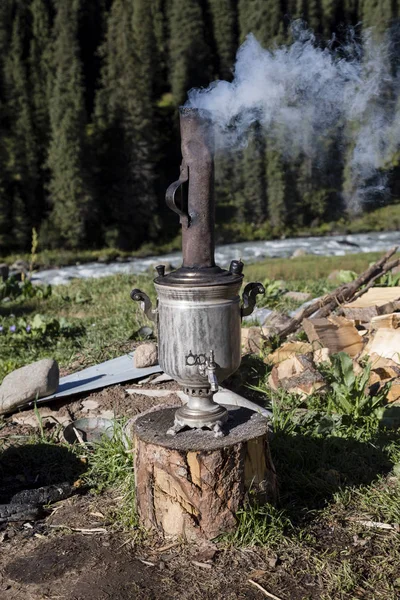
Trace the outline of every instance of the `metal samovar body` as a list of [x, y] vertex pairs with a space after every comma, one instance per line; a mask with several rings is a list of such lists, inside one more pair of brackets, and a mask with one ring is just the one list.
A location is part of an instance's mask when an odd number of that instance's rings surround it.
[[182, 228], [182, 243], [183, 263], [181, 268], [166, 275], [164, 265], [157, 266], [158, 277], [154, 281], [157, 294], [157, 307], [153, 310], [149, 299], [141, 290], [134, 289], [131, 293], [132, 299], [143, 302], [145, 314], [158, 324], [159, 362], [162, 369], [182, 386], [188, 397], [188, 403], [176, 412], [174, 425], [168, 432], [174, 434], [185, 427], [214, 429], [216, 435], [222, 435], [222, 426], [228, 415], [226, 409], [213, 401], [213, 395], [218, 389], [218, 383], [223, 381], [238, 369], [241, 359], [241, 317], [252, 313], [255, 303], [255, 295], [265, 292], [261, 283], [250, 283], [245, 287], [242, 301], [239, 295], [243, 279], [243, 263], [237, 259], [232, 261], [229, 270], [222, 269], [214, 263], [214, 153], [212, 124], [209, 113], [193, 109], [181, 108], [180, 115], [183, 160], [179, 179], [168, 188], [166, 198], [168, 206], [179, 215]]

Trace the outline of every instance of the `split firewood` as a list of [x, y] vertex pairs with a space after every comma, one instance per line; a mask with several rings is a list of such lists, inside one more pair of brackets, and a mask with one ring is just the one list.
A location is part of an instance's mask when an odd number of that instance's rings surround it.
[[370, 330], [376, 330], [381, 328], [392, 329], [397, 329], [400, 325], [400, 313], [389, 313], [391, 314], [380, 315], [376, 316], [371, 319], [370, 326]]
[[[390, 250], [380, 259], [375, 264], [371, 266], [354, 281], [341, 285], [332, 292], [321, 297], [299, 311], [285, 329], [280, 332], [280, 339], [283, 340], [289, 335], [297, 330], [301, 325], [304, 319], [313, 315], [317, 318], [325, 317], [343, 304], [351, 301], [358, 292], [360, 295], [367, 290], [369, 282], [378, 278], [391, 269], [400, 264], [400, 258], [391, 261], [389, 260], [397, 250], [397, 246]], [[361, 292], [359, 288], [364, 288]]]
[[313, 370], [313, 363], [305, 355], [298, 355], [286, 359], [279, 363], [275, 364], [269, 377], [269, 385], [273, 390], [277, 390], [281, 385], [281, 381], [302, 373], [307, 370]]
[[291, 342], [287, 342], [282, 345], [276, 350], [265, 358], [264, 361], [267, 364], [271, 364], [275, 365], [295, 356], [300, 355], [304, 355], [311, 360], [313, 351], [312, 345], [306, 342], [296, 341]]
[[372, 339], [370, 339], [363, 352], [363, 356], [370, 356], [373, 354], [390, 359], [397, 364], [400, 364], [400, 328], [398, 329], [380, 328], [376, 333]]
[[342, 317], [336, 317], [333, 319], [321, 318], [303, 319], [303, 327], [306, 334], [314, 349], [323, 348], [327, 348], [330, 354], [334, 354], [343, 351], [354, 357], [362, 351], [363, 347], [363, 342], [356, 328], [352, 322]]
[[274, 365], [268, 380], [269, 386], [274, 390], [283, 389], [291, 393], [298, 394], [302, 396], [307, 396], [324, 387], [325, 387], [325, 382], [323, 377], [314, 367], [311, 361], [305, 356], [300, 355], [289, 358], [278, 364]]
[[265, 341], [265, 337], [263, 335], [261, 327], [257, 326], [250, 327], [241, 329], [241, 334], [242, 350], [244, 354], [251, 353], [259, 354], [262, 349]]
[[387, 401], [391, 403], [400, 400], [400, 378], [397, 378], [391, 381], [391, 385], [389, 391], [387, 395]]
[[363, 322], [369, 322], [373, 318], [380, 315], [386, 315], [400, 309], [400, 287], [375, 287], [369, 289], [367, 292], [355, 300], [342, 306], [342, 310], [345, 316], [351, 319], [357, 319]]

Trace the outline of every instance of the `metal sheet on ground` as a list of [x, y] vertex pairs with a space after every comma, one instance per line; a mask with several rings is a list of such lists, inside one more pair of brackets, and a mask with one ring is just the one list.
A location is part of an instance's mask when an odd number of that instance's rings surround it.
[[108, 386], [135, 380], [142, 378], [155, 373], [162, 372], [159, 365], [146, 368], [135, 368], [133, 364], [133, 358], [134, 352], [128, 354], [85, 369], [76, 373], [60, 378], [59, 386], [56, 393], [39, 399], [37, 402], [42, 403], [50, 400], [88, 392]]

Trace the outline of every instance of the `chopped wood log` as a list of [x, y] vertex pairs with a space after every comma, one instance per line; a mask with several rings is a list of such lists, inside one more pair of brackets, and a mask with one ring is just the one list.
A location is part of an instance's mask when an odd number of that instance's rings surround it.
[[[317, 318], [325, 317], [342, 304], [351, 301], [355, 295], [363, 286], [367, 286], [371, 280], [375, 280], [392, 268], [400, 263], [400, 259], [389, 261], [398, 248], [394, 247], [375, 263], [371, 266], [356, 279], [352, 282], [341, 285], [331, 293], [327, 294], [311, 303], [296, 313], [291, 323], [279, 333], [280, 339], [283, 340], [289, 335], [297, 330], [301, 325], [304, 319], [313, 315]], [[361, 289], [360, 295], [364, 292]]]
[[395, 362], [389, 358], [383, 357], [373, 352], [369, 354], [369, 361], [372, 365], [372, 369], [377, 369], [381, 367], [396, 367], [398, 366], [396, 362]]
[[316, 369], [311, 369], [287, 379], [283, 379], [280, 383], [281, 388], [290, 393], [297, 394], [303, 397], [306, 397], [325, 387], [326, 383], [321, 374]]
[[268, 445], [268, 421], [258, 414], [242, 408], [230, 410], [230, 419], [225, 426], [225, 436], [217, 439], [211, 431], [201, 430], [184, 430], [172, 437], [165, 433], [173, 424], [175, 410], [171, 409], [161, 410], [138, 418], [134, 425], [136, 454], [135, 459], [135, 477], [137, 510], [141, 524], [147, 528], [151, 528], [168, 537], [182, 537], [191, 540], [211, 539], [223, 533], [234, 531], [237, 523], [236, 513], [247, 502], [275, 502], [277, 497], [277, 480]]
[[281, 385], [281, 381], [302, 373], [307, 370], [313, 370], [314, 368], [312, 363], [305, 355], [296, 355], [274, 365], [268, 380], [269, 385], [273, 390], [277, 390]]
[[395, 378], [397, 379], [392, 380], [390, 389], [387, 395], [387, 399], [389, 403], [395, 402], [400, 400], [400, 378]]
[[325, 382], [322, 376], [314, 367], [311, 361], [305, 356], [295, 356], [275, 365], [274, 366], [268, 380], [269, 386], [274, 390], [283, 389], [289, 392], [306, 396], [310, 395], [321, 388], [325, 387]]
[[388, 314], [376, 316], [371, 319], [370, 326], [370, 330], [376, 330], [381, 328], [392, 329], [397, 329], [400, 325], [400, 313], [391, 313]]
[[265, 337], [263, 335], [261, 327], [257, 326], [253, 326], [248, 328], [242, 328], [241, 333], [242, 349], [243, 353], [252, 353], [259, 354], [263, 347], [265, 341]]
[[387, 328], [382, 328], [377, 330], [375, 335], [368, 343], [364, 349], [363, 356], [376, 354], [377, 355], [391, 360], [400, 365], [400, 328], [395, 330]]
[[340, 316], [334, 319], [329, 320], [325, 318], [321, 319], [314, 318], [312, 319], [304, 319], [303, 326], [305, 332], [314, 349], [323, 348], [328, 348], [331, 355], [342, 351], [346, 352], [352, 357], [356, 356], [363, 350], [363, 342], [355, 326], [349, 321]]
[[386, 315], [400, 309], [400, 287], [375, 287], [370, 289], [364, 294], [355, 300], [342, 306], [342, 310], [346, 317], [359, 320], [362, 322], [368, 322], [374, 317], [381, 315]]
[[288, 342], [285, 343], [272, 353], [268, 355], [263, 361], [267, 364], [277, 364], [288, 359], [293, 357], [297, 355], [304, 355], [308, 358], [312, 358], [313, 349], [310, 343], [298, 341]]
[[318, 349], [314, 351], [313, 357], [313, 361], [315, 365], [326, 363], [330, 363], [330, 353], [329, 348], [318, 348]]

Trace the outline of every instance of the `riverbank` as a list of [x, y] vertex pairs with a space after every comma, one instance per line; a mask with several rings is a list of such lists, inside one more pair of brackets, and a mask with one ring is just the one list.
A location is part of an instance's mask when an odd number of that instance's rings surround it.
[[[216, 239], [219, 246], [227, 246], [239, 244], [258, 243], [262, 244], [266, 242], [280, 244], [292, 240], [299, 240], [300, 245], [303, 238], [334, 238], [340, 236], [351, 236], [360, 234], [393, 232], [400, 230], [400, 203], [380, 208], [349, 220], [343, 218], [340, 222], [325, 223], [313, 228], [304, 228], [300, 230], [288, 230], [284, 232], [271, 232], [270, 228], [261, 226], [257, 228], [250, 224], [246, 223], [240, 226], [223, 225], [217, 226], [217, 232]], [[180, 251], [181, 236], [177, 235], [173, 240], [160, 244], [148, 243], [133, 251], [125, 251], [114, 248], [110, 248], [83, 250], [40, 250], [35, 254], [34, 270], [42, 270], [80, 265], [95, 262], [106, 264], [117, 262], [123, 263], [137, 259], [153, 258], [157, 256], [169, 255]], [[29, 253], [20, 253], [0, 256], [0, 262], [4, 262], [10, 265], [20, 259], [30, 262], [31, 257]], [[376, 248], [377, 252], [383, 248]], [[254, 258], [259, 260], [263, 256]]]

